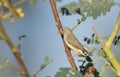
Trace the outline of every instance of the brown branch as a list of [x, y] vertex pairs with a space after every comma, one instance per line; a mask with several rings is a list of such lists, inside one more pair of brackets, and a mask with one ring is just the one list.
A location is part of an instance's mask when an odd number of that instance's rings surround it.
[[77, 70], [77, 67], [75, 63], [73, 58], [72, 58], [71, 51], [66, 45], [64, 41], [62, 31], [61, 33], [62, 27], [62, 25], [60, 20], [58, 14], [56, 7], [55, 1], [54, 0], [50, 0], [50, 2], [52, 9], [54, 15], [55, 21], [57, 24], [56, 24], [58, 28], [58, 32], [59, 32], [64, 44], [65, 50], [66, 53], [68, 58], [70, 58], [72, 59], [69, 59], [69, 61], [72, 67], [73, 68]]
[[105, 47], [105, 43], [104, 42], [95, 29], [95, 27], [93, 26], [91, 26], [95, 34], [99, 40], [102, 46]]
[[23, 72], [24, 70], [24, 76], [26, 77], [30, 77], [30, 76], [26, 67], [23, 61], [19, 52], [15, 47], [10, 39], [3, 26], [1, 22], [0, 23], [0, 30], [4, 36], [5, 38], [5, 40], [8, 45], [12, 51], [12, 52], [17, 60], [18, 64], [19, 62], [20, 68]]
[[38, 73], [42, 70], [41, 68], [37, 70], [33, 75], [33, 77], [37, 77]]
[[44, 63], [42, 64], [41, 65], [39, 69], [38, 70], [34, 72], [33, 77], [37, 77], [37, 76], [46, 66], [52, 62], [52, 60], [49, 60], [47, 63], [44, 58]]
[[22, 18], [20, 16], [16, 11], [16, 9], [15, 11], [12, 5], [9, 1], [3, 0], [1, 0], [2, 4], [7, 8], [8, 8], [11, 13], [18, 18]]

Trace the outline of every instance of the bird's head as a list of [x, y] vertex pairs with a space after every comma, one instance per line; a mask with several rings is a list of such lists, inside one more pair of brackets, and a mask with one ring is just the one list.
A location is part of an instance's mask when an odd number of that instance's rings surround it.
[[88, 73], [89, 74], [94, 72], [95, 70], [94, 66], [89, 67], [86, 71], [86, 73]]
[[69, 33], [73, 31], [70, 29], [71, 28], [65, 27], [63, 29], [63, 34]]

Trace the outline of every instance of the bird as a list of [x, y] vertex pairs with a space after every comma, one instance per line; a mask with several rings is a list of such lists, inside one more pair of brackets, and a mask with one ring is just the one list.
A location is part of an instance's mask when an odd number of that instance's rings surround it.
[[85, 73], [83, 77], [95, 77], [94, 73], [95, 69], [94, 66], [89, 67], [87, 68]]
[[99, 73], [94, 66], [94, 64], [92, 63], [87, 63], [86, 66], [83, 67], [85, 67], [82, 73], [83, 75], [83, 77], [100, 77], [99, 74]]
[[80, 55], [82, 56], [85, 57], [88, 62], [92, 62], [92, 60], [87, 51], [82, 45], [73, 33], [71, 29], [68, 27], [63, 27], [63, 31], [62, 29], [63, 34], [63, 38], [65, 42], [65, 43], [67, 46], [69, 48], [74, 51], [75, 51], [75, 55], [73, 56]]

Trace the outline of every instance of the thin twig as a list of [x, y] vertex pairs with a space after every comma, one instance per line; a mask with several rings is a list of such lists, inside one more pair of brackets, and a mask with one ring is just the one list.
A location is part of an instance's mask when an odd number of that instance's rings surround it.
[[42, 69], [38, 69], [33, 75], [33, 77], [36, 77], [41, 70]]
[[55, 1], [54, 0], [50, 0], [50, 2], [54, 16], [56, 24], [57, 22], [57, 27], [59, 32], [64, 44], [65, 50], [66, 53], [68, 58], [72, 58], [70, 59], [69, 60], [69, 61], [72, 67], [73, 68], [77, 70], [77, 67], [75, 63], [73, 58], [72, 57], [71, 51], [66, 45], [64, 41], [62, 31], [61, 33], [62, 27], [62, 25], [60, 20], [58, 14], [56, 7]]
[[117, 60], [112, 52], [108, 46], [106, 46], [106, 45], [103, 41], [102, 39], [98, 34], [93, 25], [92, 28], [96, 35], [101, 44], [104, 51], [106, 55], [107, 55], [110, 62], [113, 66], [113, 67], [115, 70], [118, 77], [120, 77], [120, 66]]
[[19, 18], [20, 18], [19, 14], [16, 12], [12, 5], [13, 4], [11, 4], [6, 0], [1, 0], [1, 1], [6, 8], [8, 8], [11, 13], [15, 16]]
[[73, 31], [77, 26], [78, 28], [78, 26], [81, 22], [82, 21], [78, 21], [77, 24], [75, 24], [71, 30]]
[[93, 25], [91, 26], [96, 36], [99, 40], [102, 46], [104, 47], [105, 45], [104, 41], [102, 40], [102, 36], [101, 38], [95, 29], [95, 27]]
[[18, 51], [13, 44], [5, 30], [1, 22], [0, 23], [0, 30], [4, 36], [5, 38], [5, 40], [8, 45], [12, 51], [12, 52], [17, 60], [18, 64], [19, 64], [21, 69], [24, 71], [25, 75], [23, 76], [28, 77], [30, 77], [29, 73], [21, 57], [21, 56]]
[[[46, 66], [52, 62], [52, 60], [49, 60], [51, 61], [47, 61], [49, 62], [45, 64], [43, 63], [38, 70], [34, 72], [33, 77], [35, 77], [39, 74], [37, 73], [40, 73], [42, 69], [43, 70]], [[44, 65], [44, 66], [43, 67], [43, 65]]]

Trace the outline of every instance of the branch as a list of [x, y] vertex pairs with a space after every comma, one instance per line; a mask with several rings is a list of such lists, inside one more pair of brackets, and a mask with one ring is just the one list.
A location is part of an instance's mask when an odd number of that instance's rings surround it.
[[110, 48], [107, 47], [105, 43], [104, 43], [102, 39], [98, 34], [93, 25], [92, 28], [96, 35], [102, 46], [104, 51], [109, 59], [115, 70], [118, 77], [120, 77], [120, 66], [117, 60], [110, 49]]
[[11, 2], [5, 0], [1, 0], [2, 4], [7, 8], [8, 8], [11, 13], [15, 16], [19, 18], [21, 18], [19, 14], [15, 11], [11, 3]]
[[38, 73], [42, 70], [41, 68], [37, 70], [33, 75], [33, 77], [37, 77]]
[[65, 50], [66, 53], [68, 58], [70, 58], [72, 59], [69, 59], [69, 61], [72, 67], [73, 68], [77, 70], [77, 67], [75, 63], [73, 58], [72, 58], [71, 51], [67, 46], [64, 41], [62, 31], [61, 33], [62, 27], [62, 25], [60, 21], [56, 7], [55, 1], [54, 0], [50, 0], [50, 2], [52, 9], [54, 15], [55, 21], [57, 24], [56, 24], [58, 29], [58, 33], [59, 32], [64, 44]]
[[38, 74], [38, 73], [42, 72], [40, 71], [43, 70], [47, 65], [48, 67], [48, 63], [49, 65], [52, 61], [51, 59], [50, 61], [47, 55], [44, 59], [44, 62], [43, 62], [38, 70], [34, 72], [33, 77], [36, 77]]
[[0, 23], [0, 30], [4, 36], [5, 38], [5, 40], [8, 45], [12, 51], [12, 52], [17, 60], [17, 61], [20, 66], [20, 68], [23, 72], [24, 70], [24, 76], [26, 77], [30, 77], [30, 76], [26, 67], [21, 57], [21, 55], [17, 49], [15, 47], [7, 34], [1, 22]]
[[106, 41], [106, 45], [109, 49], [110, 48], [114, 40], [114, 39], [118, 32], [120, 27], [120, 12], [119, 15], [114, 28], [112, 33], [111, 34], [111, 35], [107, 42]]
[[96, 36], [99, 40], [102, 46], [105, 47], [105, 44], [103, 40], [102, 41], [102, 36], [101, 38], [95, 29], [95, 27], [93, 26], [91, 26]]
[[77, 25], [76, 23], [72, 29], [72, 31], [77, 27], [78, 27], [81, 22], [81, 20], [77, 22]]

